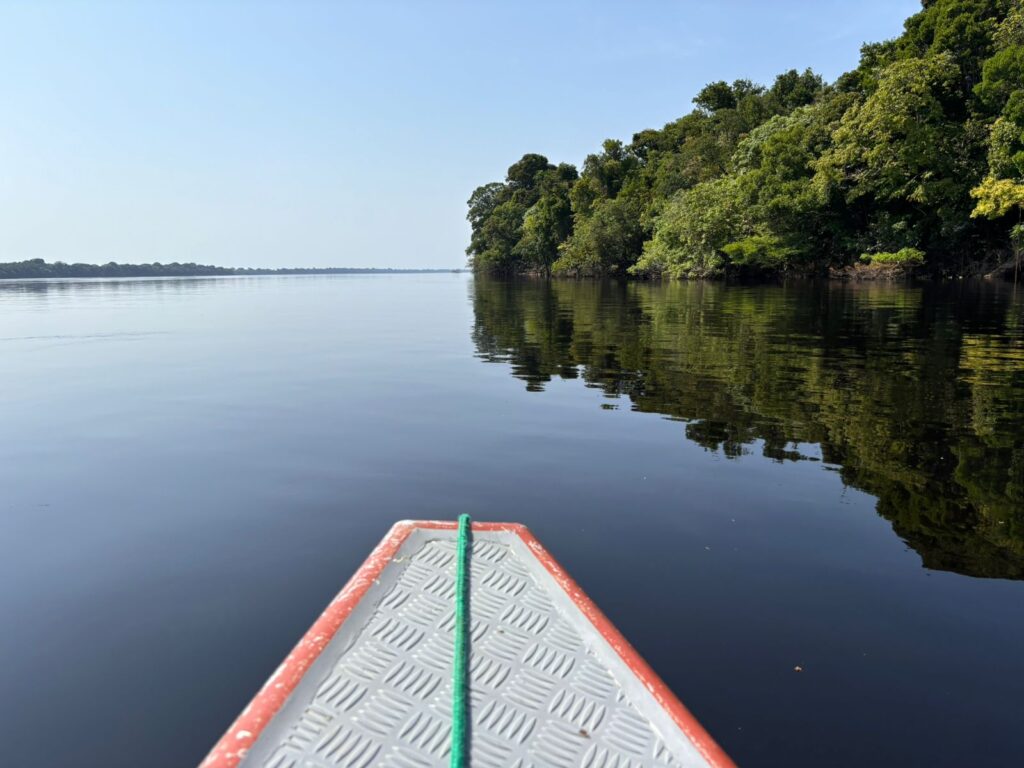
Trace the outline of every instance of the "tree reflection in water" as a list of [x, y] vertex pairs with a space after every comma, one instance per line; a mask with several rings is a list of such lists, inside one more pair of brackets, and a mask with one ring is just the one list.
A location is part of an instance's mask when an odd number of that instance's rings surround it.
[[876, 496], [878, 513], [891, 522], [895, 532], [919, 553], [926, 567], [980, 577], [1024, 579], [1024, 301], [1009, 285], [982, 282], [919, 286], [884, 284], [804, 283], [751, 287], [703, 283], [628, 283], [585, 281], [501, 281], [477, 277], [471, 287], [475, 317], [473, 337], [480, 359], [508, 364], [530, 391], [541, 391], [553, 377], [578, 378], [612, 398], [627, 397], [635, 411], [658, 413], [683, 422], [686, 438], [734, 460], [755, 449], [777, 462], [808, 460], [796, 446], [817, 443], [826, 466], [837, 470], [845, 483]]

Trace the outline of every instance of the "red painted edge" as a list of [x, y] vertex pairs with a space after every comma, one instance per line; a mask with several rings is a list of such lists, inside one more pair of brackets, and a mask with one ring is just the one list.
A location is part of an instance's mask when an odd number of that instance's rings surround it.
[[518, 525], [515, 531], [530, 550], [633, 673], [639, 679], [708, 763], [716, 768], [735, 768], [735, 764], [707, 731], [581, 588], [525, 526]]
[[327, 645], [414, 528], [413, 522], [403, 521], [396, 523], [311, 627], [221, 738], [201, 764], [200, 768], [233, 768], [238, 765], [264, 728], [279, 710], [305, 673]]
[[[457, 521], [401, 521], [395, 524], [258, 692], [201, 763], [200, 768], [235, 768], [299, 683], [306, 672], [319, 656], [414, 529], [457, 529]], [[660, 678], [527, 528], [521, 524], [473, 522], [473, 531], [502, 531], [516, 534], [655, 698], [710, 765], [716, 768], [731, 768], [734, 763]]]

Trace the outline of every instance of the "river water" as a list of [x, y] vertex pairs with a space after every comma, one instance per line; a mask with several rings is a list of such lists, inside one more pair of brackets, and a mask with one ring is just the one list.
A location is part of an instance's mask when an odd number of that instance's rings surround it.
[[736, 760], [745, 765], [1019, 764], [1024, 745], [1024, 291], [1005, 284], [724, 286], [475, 280], [465, 274], [324, 276], [0, 283], [0, 616], [3, 763], [42, 766], [184, 766], [196, 764], [395, 519], [474, 517], [526, 522]]

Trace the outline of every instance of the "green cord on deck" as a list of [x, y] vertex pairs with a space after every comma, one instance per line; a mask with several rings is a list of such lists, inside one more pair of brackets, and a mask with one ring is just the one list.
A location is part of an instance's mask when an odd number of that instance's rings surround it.
[[469, 611], [468, 600], [468, 581], [469, 577], [468, 562], [470, 538], [470, 515], [464, 513], [458, 517], [455, 605], [455, 633], [453, 671], [453, 697], [450, 768], [467, 768], [469, 748], [467, 724], [468, 714], [468, 702], [467, 697], [468, 687], [467, 672]]

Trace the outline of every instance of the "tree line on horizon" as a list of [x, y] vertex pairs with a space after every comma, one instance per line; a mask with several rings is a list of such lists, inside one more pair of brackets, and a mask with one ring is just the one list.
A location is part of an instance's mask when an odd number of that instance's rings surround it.
[[468, 201], [472, 237], [467, 250], [471, 267], [482, 272], [583, 276], [707, 277], [821, 273], [853, 266], [911, 268], [943, 275], [978, 274], [1018, 257], [1024, 242], [1024, 7], [1021, 0], [922, 0], [922, 10], [906, 20], [902, 36], [862, 46], [859, 66], [829, 84], [811, 70], [782, 72], [768, 88], [746, 80], [710, 82], [694, 98], [695, 109], [660, 129], [640, 130], [629, 143], [610, 138], [578, 168], [531, 152], [509, 167], [505, 180], [478, 186]]
[[113, 262], [102, 264], [50, 262], [38, 258], [17, 262], [0, 263], [0, 279], [86, 278], [95, 277], [172, 277], [270, 275], [398, 273], [429, 273], [458, 271], [445, 269], [397, 269], [391, 268], [313, 267], [259, 268], [235, 267], [224, 267], [186, 262], [129, 264]]

